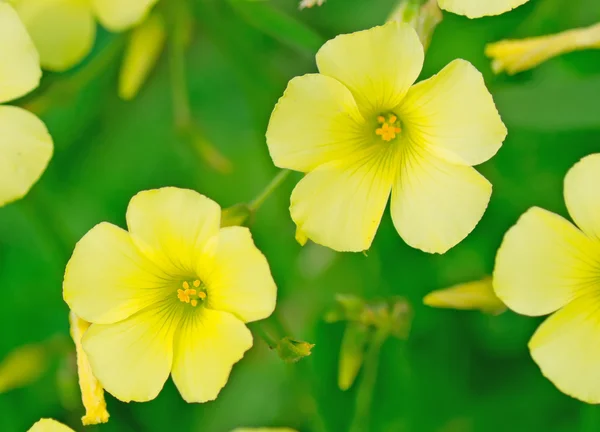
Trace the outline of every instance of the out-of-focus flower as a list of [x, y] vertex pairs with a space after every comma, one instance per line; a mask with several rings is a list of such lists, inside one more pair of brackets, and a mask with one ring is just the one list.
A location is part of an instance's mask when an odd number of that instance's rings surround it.
[[391, 193], [391, 211], [394, 224], [401, 237], [411, 246], [432, 253], [443, 253], [463, 240], [474, 228], [483, 215], [491, 195], [491, 184], [472, 167], [489, 159], [498, 151], [506, 135], [506, 131], [481, 75], [471, 64], [463, 60], [455, 60], [434, 77], [412, 86], [422, 69], [424, 54], [415, 29], [395, 21], [369, 30], [339, 36], [325, 44], [317, 54], [318, 73], [293, 78], [272, 113], [266, 136], [271, 157], [277, 166], [307, 173], [292, 192], [290, 212], [301, 236], [338, 251], [363, 251], [370, 247]]
[[440, 8], [453, 13], [466, 16], [469, 18], [479, 18], [485, 16], [500, 15], [526, 3], [530, 0], [438, 0]]
[[241, 227], [220, 228], [221, 209], [217, 203], [193, 191], [175, 188], [165, 188], [141, 192], [131, 199], [127, 212], [128, 232], [108, 223], [101, 223], [88, 232], [77, 245], [66, 269], [63, 290], [64, 298], [74, 313], [92, 324], [83, 336], [82, 344], [94, 374], [106, 390], [123, 401], [147, 401], [156, 397], [170, 374], [184, 399], [189, 402], [203, 402], [215, 399], [227, 381], [232, 367], [252, 345], [252, 336], [245, 323], [269, 317], [275, 307], [276, 289], [267, 261], [254, 244], [249, 229]]
[[[23, 197], [43, 173], [53, 153], [53, 142], [44, 124], [34, 115], [18, 107], [0, 105], [0, 206]], [[38, 54], [26, 30], [12, 6], [0, 1], [0, 104], [23, 96], [37, 87], [41, 76]]]
[[391, 13], [387, 21], [391, 21], [395, 20], [408, 24], [415, 29], [425, 50], [428, 48], [434, 31], [437, 26], [443, 19], [443, 15], [438, 5], [437, 0], [429, 0], [425, 3], [421, 4], [416, 2], [411, 1], [401, 0], [398, 6]]
[[156, 64], [164, 48], [166, 37], [166, 27], [163, 19], [159, 14], [154, 14], [134, 29], [129, 39], [119, 77], [119, 95], [122, 99], [129, 100], [134, 98]]
[[90, 51], [94, 43], [96, 32], [96, 18], [106, 28], [111, 31], [118, 32], [131, 28], [144, 20], [152, 7], [159, 0], [16, 0], [15, 7], [28, 30], [39, 53], [41, 64], [44, 69], [55, 71], [64, 71], [78, 64]]
[[315, 6], [320, 6], [324, 4], [326, 0], [301, 0], [299, 5], [299, 9], [310, 8], [314, 7]]
[[75, 344], [77, 357], [77, 367], [82, 400], [86, 413], [82, 418], [83, 425], [91, 425], [108, 422], [109, 414], [106, 408], [106, 404], [104, 396], [104, 391], [101, 385], [93, 374], [86, 354], [82, 346], [81, 342], [83, 335], [91, 324], [79, 318], [72, 312], [69, 316], [71, 336]]
[[600, 154], [595, 154], [584, 158], [569, 171], [565, 179], [564, 194], [569, 213], [579, 228], [558, 215], [536, 207], [529, 209], [506, 234], [497, 256], [494, 276], [494, 287], [497, 295], [508, 307], [521, 314], [533, 316], [552, 314], [538, 329], [528, 344], [532, 356], [544, 375], [566, 394], [589, 403], [600, 403], [600, 349], [597, 344], [600, 333], [600, 187]]
[[492, 59], [492, 68], [495, 73], [506, 71], [509, 75], [533, 68], [554, 57], [573, 51], [589, 49], [600, 49], [600, 23], [587, 27], [574, 29], [551, 35], [513, 40], [504, 40], [486, 45], [485, 54]]
[[9, 353], [0, 363], [0, 394], [18, 388], [26, 386], [36, 381], [48, 368], [48, 353], [46, 347], [40, 344], [36, 345], [33, 344], [20, 347]]
[[63, 424], [52, 419], [41, 419], [32, 426], [27, 432], [74, 432], [72, 429]]
[[504, 312], [507, 306], [494, 294], [492, 279], [490, 276], [483, 279], [456, 285], [445, 289], [433, 291], [426, 296], [423, 301], [426, 305], [439, 308], [444, 308], [468, 310], [477, 310], [494, 315]]

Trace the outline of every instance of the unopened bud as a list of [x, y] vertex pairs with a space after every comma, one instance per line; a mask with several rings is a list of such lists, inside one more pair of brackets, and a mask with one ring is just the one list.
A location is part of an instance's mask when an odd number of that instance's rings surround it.
[[276, 348], [277, 352], [281, 359], [288, 363], [293, 363], [297, 362], [303, 358], [311, 355], [311, 350], [316, 345], [306, 342], [293, 339], [288, 336], [286, 336], [279, 341]]

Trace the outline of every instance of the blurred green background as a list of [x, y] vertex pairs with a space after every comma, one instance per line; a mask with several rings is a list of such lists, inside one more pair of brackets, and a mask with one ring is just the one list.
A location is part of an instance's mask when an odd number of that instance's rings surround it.
[[[426, 254], [405, 245], [395, 231], [387, 211], [369, 254], [338, 254], [310, 243], [302, 249], [294, 240], [294, 226], [287, 212], [291, 190], [300, 176], [294, 173], [257, 213], [252, 229], [257, 246], [266, 254], [279, 289], [277, 316], [288, 324], [294, 337], [316, 343], [312, 356], [295, 365], [286, 365], [260, 339], [233, 371], [228, 384], [214, 403], [186, 405], [170, 380], [156, 401], [124, 404], [107, 395], [110, 423], [85, 429], [92, 431], [188, 431], [227, 432], [238, 426], [290, 426], [302, 431], [346, 432], [354, 411], [356, 385], [344, 393], [337, 388], [337, 365], [344, 323], [326, 324], [322, 315], [334, 304], [335, 293], [356, 293], [368, 299], [402, 294], [413, 304], [415, 315], [409, 341], [389, 339], [383, 347], [368, 431], [464, 432], [477, 431], [600, 431], [600, 408], [588, 406], [561, 394], [544, 378], [528, 354], [527, 341], [540, 321], [508, 313], [494, 317], [478, 313], [430, 309], [421, 303], [427, 292], [490, 274], [503, 233], [533, 204], [567, 216], [561, 187], [565, 173], [581, 157], [600, 150], [600, 51], [568, 54], [515, 77], [493, 75], [483, 52], [486, 43], [502, 39], [540, 35], [600, 21], [600, 3], [596, 0], [534, 0], [504, 16], [472, 20], [446, 13], [433, 38], [420, 79], [429, 77], [455, 58], [466, 58], [482, 71], [510, 133], [498, 155], [479, 169], [495, 185], [492, 200], [482, 221], [466, 240], [443, 256]], [[82, 411], [68, 331], [67, 306], [62, 302], [61, 286], [64, 267], [77, 240], [99, 221], [109, 221], [124, 227], [127, 202], [137, 191], [169, 185], [192, 188], [212, 198], [225, 207], [254, 198], [277, 172], [269, 157], [264, 136], [270, 112], [291, 77], [316, 71], [314, 55], [321, 43], [336, 35], [382, 24], [397, 0], [328, 0], [323, 7], [298, 12], [296, 0], [249, 2], [242, 0], [192, 0], [195, 23], [192, 42], [186, 54], [189, 94], [194, 118], [206, 139], [233, 163], [231, 173], [218, 172], [175, 132], [168, 50], [136, 99], [128, 103], [117, 98], [116, 83], [120, 59], [118, 50], [75, 91], [49, 91], [75, 80], [114, 45], [115, 36], [101, 32], [93, 53], [78, 70], [63, 74], [47, 74], [42, 87], [32, 97], [50, 93], [50, 103], [42, 114], [55, 141], [55, 155], [45, 175], [24, 200], [0, 209], [0, 329], [0, 358], [23, 344], [45, 342], [57, 347], [46, 372], [32, 385], [0, 394], [0, 432], [23, 432], [41, 417], [54, 417], [80, 431]]]

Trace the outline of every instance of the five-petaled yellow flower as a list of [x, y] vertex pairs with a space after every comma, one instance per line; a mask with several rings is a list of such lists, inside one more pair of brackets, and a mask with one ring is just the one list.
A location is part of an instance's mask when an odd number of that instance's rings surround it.
[[[43, 173], [53, 153], [53, 142], [44, 124], [37, 117], [25, 110], [17, 107], [0, 105], [0, 207], [24, 196]], [[14, 10], [9, 4], [0, 1], [0, 104], [22, 97], [37, 87], [41, 76], [38, 54], [23, 24]]]
[[232, 367], [252, 345], [252, 335], [244, 323], [268, 317], [275, 308], [276, 289], [267, 261], [254, 244], [249, 229], [241, 227], [220, 228], [221, 209], [218, 204], [194, 191], [174, 188], [165, 188], [138, 193], [131, 201], [126, 214], [129, 232], [108, 223], [101, 223], [89, 231], [78, 243], [67, 266], [63, 288], [65, 300], [75, 314], [92, 324], [83, 336], [82, 344], [95, 376], [106, 390], [122, 401], [147, 401], [156, 397], [170, 374], [184, 399], [189, 402], [203, 402], [215, 399], [227, 381]]
[[126, 30], [136, 25], [145, 19], [150, 10], [158, 0], [14, 0], [15, 7], [26, 26], [40, 54], [41, 65], [45, 69], [55, 71], [64, 71], [78, 64], [92, 49], [96, 34], [96, 19], [106, 28], [111, 31], [118, 32]]
[[538, 329], [529, 343], [531, 354], [545, 376], [566, 394], [590, 403], [600, 403], [600, 350], [598, 342], [600, 329], [600, 154], [594, 154], [583, 159], [570, 170], [565, 179], [565, 199], [570, 215], [580, 229], [558, 215], [536, 207], [527, 211], [507, 233], [497, 256], [494, 277], [494, 287], [498, 296], [508, 307], [521, 314], [535, 316], [552, 314]]
[[485, 16], [498, 15], [509, 11], [528, 2], [530, 0], [437, 0], [440, 8], [456, 14], [467, 16], [469, 18], [479, 18]]
[[472, 167], [489, 159], [499, 150], [507, 132], [480, 73], [466, 60], [455, 60], [436, 75], [413, 86], [422, 68], [425, 53], [416, 33], [410, 26], [395, 21], [369, 30], [339, 36], [325, 44], [316, 55], [320, 74], [310, 74], [292, 79], [272, 114], [266, 135], [271, 157], [277, 166], [307, 173], [292, 192], [290, 212], [299, 230], [298, 239], [306, 238], [339, 251], [363, 251], [370, 247], [391, 193], [391, 211], [394, 224], [401, 237], [410, 245], [428, 252], [443, 253], [464, 239], [474, 228], [484, 213], [491, 195], [491, 184]]

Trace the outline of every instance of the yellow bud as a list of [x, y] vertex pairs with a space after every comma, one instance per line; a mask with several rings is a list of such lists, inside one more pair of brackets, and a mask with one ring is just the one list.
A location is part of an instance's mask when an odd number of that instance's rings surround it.
[[308, 240], [308, 238], [305, 233], [298, 228], [296, 230], [295, 238], [298, 243], [302, 246], [305, 246]]
[[26, 345], [16, 349], [8, 354], [0, 364], [0, 394], [14, 389], [26, 386], [34, 382], [44, 373], [48, 366], [48, 351], [41, 345]]
[[434, 307], [467, 310], [479, 310], [483, 312], [496, 315], [505, 311], [506, 307], [498, 297], [494, 293], [492, 281], [492, 277], [487, 277], [481, 280], [460, 284], [444, 289], [431, 292], [423, 299], [424, 304]]
[[442, 21], [443, 17], [441, 10], [438, 5], [438, 0], [429, 0], [425, 3], [420, 5], [413, 1], [407, 0], [402, 0], [389, 16], [387, 21], [398, 21], [409, 24], [415, 29], [423, 45], [425, 50], [428, 48], [434, 31], [438, 24]]
[[293, 363], [297, 362], [303, 358], [311, 355], [311, 350], [315, 345], [310, 343], [293, 339], [288, 336], [286, 336], [279, 341], [276, 348], [277, 352], [281, 359], [289, 363]]
[[69, 317], [71, 328], [71, 335], [75, 344], [76, 348], [79, 383], [82, 395], [82, 400], [86, 413], [82, 418], [83, 425], [90, 425], [102, 423], [106, 423], [109, 418], [109, 414], [106, 408], [106, 403], [104, 397], [104, 391], [102, 386], [93, 374], [86, 354], [83, 349], [81, 342], [83, 335], [91, 324], [81, 319], [71, 312]]
[[133, 29], [129, 39], [119, 77], [119, 95], [122, 99], [129, 100], [133, 99], [137, 94], [156, 64], [164, 47], [166, 38], [166, 29], [165, 24], [161, 16], [155, 13], [137, 27]]
[[222, 210], [221, 219], [221, 227], [238, 226], [248, 226], [251, 221], [253, 215], [252, 211], [248, 205], [243, 203], [241, 204], [237, 204], [231, 207]]
[[348, 323], [345, 330], [340, 351], [338, 375], [338, 385], [341, 390], [346, 390], [350, 388], [354, 382], [362, 365], [364, 358], [365, 348], [371, 332], [367, 326], [361, 323]]
[[311, 8], [315, 6], [320, 6], [324, 4], [325, 0], [301, 0], [300, 2], [299, 9], [310, 8]]

